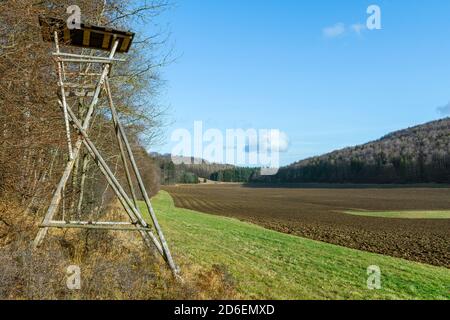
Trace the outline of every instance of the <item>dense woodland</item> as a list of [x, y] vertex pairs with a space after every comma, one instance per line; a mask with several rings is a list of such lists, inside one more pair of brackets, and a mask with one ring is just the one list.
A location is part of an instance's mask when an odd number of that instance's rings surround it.
[[387, 183], [450, 183], [450, 117], [404, 130], [392, 133], [374, 142], [333, 152], [325, 155], [304, 160], [287, 167], [281, 169], [277, 175], [272, 177], [259, 177], [252, 182], [287, 183]]
[[235, 167], [237, 168], [232, 168], [218, 171], [210, 175], [210, 179], [214, 181], [222, 182], [245, 183], [249, 182], [257, 178], [259, 174], [260, 170], [257, 168]]
[[[52, 53], [54, 45], [43, 41], [37, 16], [45, 16], [67, 18], [66, 8], [73, 4], [79, 5], [82, 13], [82, 23], [101, 25], [127, 30], [133, 25], [151, 19], [168, 5], [163, 0], [149, 1], [138, 4], [133, 1], [35, 1], [0, 1], [0, 198], [19, 202], [22, 206], [39, 215], [45, 210], [54, 187], [60, 177], [68, 156], [63, 117], [57, 101], [57, 78]], [[122, 58], [128, 58], [128, 63], [114, 65], [111, 75], [111, 83], [116, 104], [137, 157], [150, 193], [157, 193], [159, 185], [157, 172], [144, 148], [152, 145], [159, 135], [164, 110], [157, 102], [157, 96], [161, 83], [158, 74], [159, 67], [164, 64], [164, 54], [158, 52], [162, 36], [155, 34], [150, 38], [145, 39], [138, 34], [131, 52]], [[77, 207], [78, 198], [83, 195], [82, 211], [102, 211], [112, 198], [112, 192], [93, 161], [84, 150], [74, 169], [70, 185], [66, 190], [68, 207]], [[123, 182], [124, 177], [118, 149], [106, 104], [106, 95], [102, 93], [99, 105], [95, 112], [90, 137], [104, 155], [109, 165]], [[90, 101], [88, 97], [69, 102], [81, 117]], [[89, 55], [92, 50], [63, 47], [64, 51]], [[77, 134], [73, 131], [72, 141], [76, 141]], [[79, 183], [83, 176], [87, 178], [84, 184]]]
[[173, 162], [171, 155], [161, 155], [153, 152], [152, 156], [160, 170], [160, 180], [162, 185], [185, 184], [196, 184], [205, 182], [209, 180], [217, 182], [240, 182], [244, 183], [249, 182], [257, 177], [260, 170], [257, 168], [253, 168], [237, 167], [232, 165], [211, 163], [202, 159], [184, 158], [186, 159], [176, 159], [177, 164]]
[[179, 158], [175, 159], [176, 165], [174, 162], [171, 155], [169, 154], [162, 155], [157, 153], [152, 153], [152, 156], [157, 167], [159, 168], [161, 184], [165, 185], [182, 184], [195, 184], [203, 182], [219, 171], [234, 168], [234, 166], [228, 165], [210, 163], [202, 159], [186, 158]]

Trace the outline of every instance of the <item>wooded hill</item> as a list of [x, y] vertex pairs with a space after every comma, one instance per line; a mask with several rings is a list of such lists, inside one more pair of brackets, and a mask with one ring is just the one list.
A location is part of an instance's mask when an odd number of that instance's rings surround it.
[[450, 117], [440, 120], [431, 122], [389, 134], [380, 139], [363, 145], [347, 148], [329, 153], [324, 155], [303, 160], [281, 169], [277, 175], [272, 177], [259, 177], [253, 182], [288, 183], [406, 183], [450, 183]]
[[189, 158], [183, 159], [182, 164], [174, 164], [170, 155], [151, 154], [160, 169], [162, 184], [187, 183], [196, 183], [203, 178], [221, 182], [266, 183], [408, 183], [450, 183], [450, 118], [439, 120], [391, 133], [378, 140], [354, 147], [350, 147], [332, 152], [324, 155], [303, 160], [286, 167], [281, 168], [278, 175], [261, 177], [259, 168], [245, 168], [221, 164], [213, 164], [204, 160], [196, 161], [200, 164], [192, 164], [194, 159]]
[[196, 184], [202, 179], [208, 179], [215, 180], [210, 177], [212, 177], [219, 172], [226, 170], [233, 170], [236, 168], [231, 165], [211, 163], [203, 159], [197, 159], [188, 157], [180, 158], [181, 157], [176, 158], [174, 163], [171, 154], [164, 154], [152, 153], [151, 155], [153, 158], [156, 165], [160, 170], [160, 179], [161, 183], [167, 185], [180, 183], [185, 184]]

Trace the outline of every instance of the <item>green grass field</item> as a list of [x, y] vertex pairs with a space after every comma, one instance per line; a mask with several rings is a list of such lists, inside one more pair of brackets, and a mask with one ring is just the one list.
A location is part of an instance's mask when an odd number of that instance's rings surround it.
[[377, 212], [355, 211], [347, 211], [344, 213], [361, 216], [376, 217], [391, 218], [414, 219], [450, 219], [450, 211], [401, 211], [393, 212], [389, 211], [385, 212]]
[[[233, 219], [209, 215], [175, 207], [172, 199], [168, 193], [162, 192], [152, 200], [159, 219], [177, 261], [179, 265], [194, 264], [209, 268], [215, 264], [225, 266], [235, 279], [239, 293], [246, 299], [450, 299], [450, 269], [429, 266], [400, 259], [359, 251], [279, 233]], [[382, 290], [367, 290], [367, 268], [372, 265], [380, 266], [382, 273]]]

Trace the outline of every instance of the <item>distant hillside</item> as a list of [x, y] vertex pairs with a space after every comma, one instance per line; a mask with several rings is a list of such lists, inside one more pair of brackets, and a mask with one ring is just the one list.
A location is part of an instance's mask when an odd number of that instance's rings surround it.
[[218, 172], [234, 169], [235, 167], [231, 165], [211, 163], [203, 159], [184, 157], [173, 157], [169, 154], [162, 155], [157, 153], [151, 153], [153, 158], [160, 170], [161, 182], [162, 184], [167, 185], [179, 183], [195, 184], [204, 179], [209, 179]]
[[378, 140], [363, 145], [347, 148], [329, 153], [324, 155], [303, 160], [281, 169], [277, 175], [272, 177], [260, 177], [257, 181], [266, 182], [305, 182], [348, 183], [450, 183], [450, 117], [403, 130], [391, 133]]

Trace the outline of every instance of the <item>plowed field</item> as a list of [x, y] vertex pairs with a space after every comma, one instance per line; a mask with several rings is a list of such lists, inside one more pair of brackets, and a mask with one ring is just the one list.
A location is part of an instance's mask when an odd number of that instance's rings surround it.
[[435, 211], [450, 210], [450, 189], [440, 188], [385, 188], [350, 189], [328, 188], [306, 189], [271, 188], [253, 188], [237, 185], [210, 185], [188, 186], [183, 185], [163, 188], [171, 194], [177, 207], [236, 218], [257, 224], [270, 229], [343, 246], [402, 258], [410, 260], [450, 268], [450, 219], [406, 219], [369, 217], [345, 214], [349, 211]]

